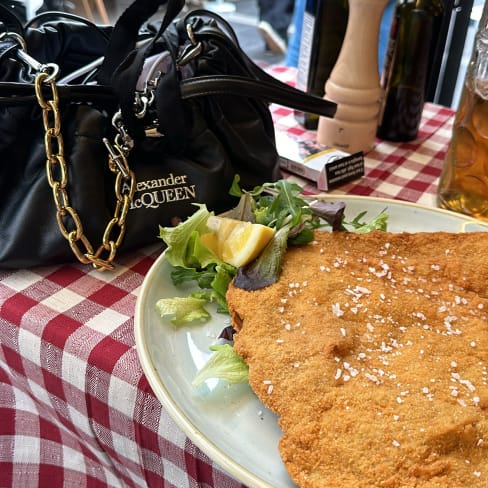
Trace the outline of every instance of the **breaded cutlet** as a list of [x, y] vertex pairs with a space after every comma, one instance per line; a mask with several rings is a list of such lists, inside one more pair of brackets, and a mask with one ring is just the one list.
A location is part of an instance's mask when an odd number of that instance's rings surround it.
[[262, 402], [278, 415], [283, 435], [279, 443], [279, 451], [290, 476], [300, 487], [367, 488], [486, 488], [488, 484], [488, 233], [449, 234], [439, 233], [395, 234], [377, 231], [364, 235], [342, 232], [317, 232], [315, 242], [288, 250], [278, 283], [255, 291], [246, 291], [230, 285], [227, 300], [236, 332], [234, 348], [249, 366], [250, 385]]

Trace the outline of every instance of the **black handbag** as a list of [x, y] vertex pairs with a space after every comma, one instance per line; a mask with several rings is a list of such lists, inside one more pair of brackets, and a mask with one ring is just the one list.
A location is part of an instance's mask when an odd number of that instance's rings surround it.
[[[114, 26], [101, 27], [74, 15], [48, 12], [39, 15], [23, 26], [4, 8], [0, 13], [0, 268], [16, 268], [77, 260], [100, 269], [112, 268], [117, 251], [131, 249], [157, 241], [158, 226], [175, 224], [195, 211], [194, 203], [205, 203], [209, 209], [219, 212], [235, 204], [228, 192], [236, 173], [243, 188], [249, 188], [280, 177], [269, 103], [274, 102], [325, 116], [333, 116], [336, 106], [332, 103], [303, 93], [277, 81], [254, 64], [243, 52], [230, 25], [214, 13], [200, 10], [181, 16], [182, 0], [137, 0], [125, 10]], [[162, 5], [166, 5], [162, 20], [148, 22]]]

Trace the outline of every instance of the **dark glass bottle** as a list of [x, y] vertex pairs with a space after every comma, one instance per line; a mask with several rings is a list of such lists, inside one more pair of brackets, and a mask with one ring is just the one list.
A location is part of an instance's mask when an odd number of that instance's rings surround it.
[[[348, 0], [307, 0], [305, 6], [298, 65], [297, 88], [321, 97], [324, 95], [324, 86], [335, 64], [341, 48], [347, 26], [348, 16]], [[299, 123], [307, 129], [316, 130], [319, 119], [319, 115], [295, 111], [295, 116]]]
[[389, 44], [381, 80], [381, 84], [383, 91], [383, 97], [377, 134], [379, 138], [392, 141], [409, 141], [415, 139], [417, 135], [425, 99], [426, 88], [438, 41], [444, 10], [441, 0], [399, 0], [396, 8], [391, 27]]

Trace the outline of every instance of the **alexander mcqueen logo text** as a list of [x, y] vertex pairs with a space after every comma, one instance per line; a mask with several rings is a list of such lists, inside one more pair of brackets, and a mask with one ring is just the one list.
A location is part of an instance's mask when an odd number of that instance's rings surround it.
[[156, 209], [163, 204], [185, 200], [191, 200], [196, 198], [196, 190], [195, 185], [187, 184], [187, 175], [174, 175], [171, 173], [165, 178], [161, 178], [137, 182], [135, 195], [130, 207], [130, 209], [149, 208]]

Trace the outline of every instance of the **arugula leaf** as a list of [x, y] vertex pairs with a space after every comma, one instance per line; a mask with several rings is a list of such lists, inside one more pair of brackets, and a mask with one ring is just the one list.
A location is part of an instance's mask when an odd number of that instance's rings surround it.
[[210, 264], [203, 269], [199, 268], [191, 268], [175, 267], [171, 273], [171, 278], [174, 285], [177, 286], [181, 285], [186, 282], [196, 282], [200, 288], [209, 288], [215, 276], [216, 271], [215, 270], [216, 264]]
[[295, 236], [289, 236], [288, 240], [288, 244], [292, 246], [301, 246], [306, 244], [314, 240], [314, 235], [313, 230], [306, 228], [302, 230]]
[[[324, 226], [319, 216], [315, 214], [309, 203], [303, 198], [301, 194], [303, 190], [298, 184], [285, 180], [280, 180], [273, 183], [266, 183], [261, 186], [255, 187], [252, 191], [244, 192], [238, 187], [238, 181], [235, 180], [232, 189], [234, 195], [241, 196], [241, 200], [246, 197], [252, 196], [250, 208], [253, 208], [253, 212], [257, 223], [274, 228], [278, 230], [286, 226], [290, 228], [290, 237], [297, 238], [297, 242], [304, 243], [309, 242], [314, 239], [310, 230]], [[298, 237], [301, 232], [303, 234]]]
[[362, 212], [355, 217], [352, 221], [344, 224], [353, 226], [353, 232], [361, 234], [365, 234], [375, 230], [387, 231], [387, 225], [388, 215], [386, 212], [386, 208], [375, 217], [371, 220], [367, 222], [360, 221], [367, 213], [366, 211]]
[[240, 197], [244, 194], [239, 184], [240, 180], [240, 175], [236, 174], [234, 177], [231, 187], [229, 190], [229, 194], [232, 196]]
[[198, 320], [203, 321], [208, 320], [211, 316], [207, 310], [203, 306], [206, 302], [205, 300], [189, 296], [191, 297], [176, 297], [159, 299], [156, 303], [156, 308], [163, 318], [171, 318], [171, 322], [176, 326], [178, 326]]
[[268, 226], [271, 222], [273, 227], [279, 229], [286, 225], [293, 227], [300, 223], [303, 215], [310, 214], [307, 203], [299, 196], [302, 190], [300, 186], [294, 183], [289, 182], [285, 180], [280, 180], [273, 185], [274, 192], [272, 196], [267, 195], [257, 200], [257, 209], [266, 210], [265, 215], [261, 214], [262, 219], [264, 215], [266, 221]]
[[230, 384], [242, 383], [248, 380], [248, 366], [234, 351], [231, 345], [227, 344], [216, 345], [210, 346], [210, 350], [214, 351], [214, 353], [205, 365], [198, 372], [192, 383], [195, 386], [200, 386], [206, 380], [212, 378], [218, 378], [226, 380]]

